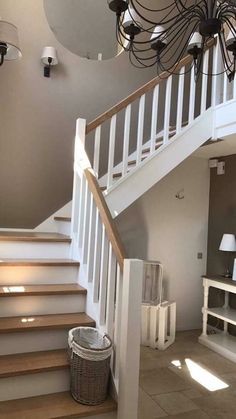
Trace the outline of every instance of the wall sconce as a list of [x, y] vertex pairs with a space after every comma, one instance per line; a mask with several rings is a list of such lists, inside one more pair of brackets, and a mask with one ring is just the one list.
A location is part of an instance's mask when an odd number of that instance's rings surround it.
[[58, 60], [57, 53], [56, 49], [53, 47], [44, 47], [41, 58], [41, 60], [44, 65], [44, 77], [50, 77], [51, 67], [52, 66], [54, 66], [58, 64]]
[[15, 60], [21, 58], [22, 54], [19, 46], [18, 31], [16, 26], [8, 22], [4, 21], [0, 19], [0, 66], [3, 65], [4, 61], [7, 60]]

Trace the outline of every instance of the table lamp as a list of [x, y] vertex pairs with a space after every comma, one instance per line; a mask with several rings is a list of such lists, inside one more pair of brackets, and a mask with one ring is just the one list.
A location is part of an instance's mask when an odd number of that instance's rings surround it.
[[[234, 234], [223, 234], [223, 236], [220, 245], [219, 250], [227, 252], [236, 252], [236, 239]], [[232, 277], [232, 273], [231, 275], [229, 267], [230, 261], [230, 260], [229, 258], [228, 264], [228, 268], [226, 272], [223, 276], [227, 278], [231, 278]], [[229, 257], [230, 259], [230, 254]]]

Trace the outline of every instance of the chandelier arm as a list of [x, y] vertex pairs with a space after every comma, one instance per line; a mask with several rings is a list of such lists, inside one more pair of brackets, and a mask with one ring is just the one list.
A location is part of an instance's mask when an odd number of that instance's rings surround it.
[[[180, 26], [184, 29], [185, 29], [186, 24], [183, 20], [179, 20], [178, 25], [179, 26], [171, 27], [168, 29], [172, 32], [168, 32], [168, 30], [164, 31], [163, 34], [165, 33], [169, 36], [171, 37]], [[139, 45], [143, 45], [150, 44], [150, 39], [143, 41], [139, 41], [135, 39], [133, 42], [134, 44]], [[118, 24], [118, 28], [119, 32], [124, 39], [129, 42], [130, 40], [122, 30], [121, 31], [122, 26]], [[199, 21], [197, 19], [197, 24], [194, 26], [198, 25]], [[142, 33], [145, 33], [147, 31], [142, 31]]]
[[133, 55], [133, 56], [138, 63], [144, 68], [154, 67], [152, 66], [156, 65], [157, 59], [156, 54], [154, 57], [150, 57], [149, 62], [152, 58], [153, 59], [155, 60], [150, 64], [146, 64], [145, 62], [141, 61], [140, 60], [140, 59], [136, 54], [134, 50], [130, 51], [130, 58], [131, 62], [133, 62], [132, 59], [131, 51]]
[[229, 30], [231, 30], [234, 34], [236, 38], [236, 28], [232, 23], [229, 18], [225, 17], [222, 17], [222, 21], [226, 23], [225, 24], [228, 26]]
[[[198, 14], [197, 11], [199, 12], [199, 17], [201, 18], [205, 18], [204, 12], [201, 7], [200, 4], [196, 5], [196, 0], [195, 3], [193, 6], [191, 6], [194, 12], [194, 13]], [[184, 17], [182, 18], [185, 18], [183, 14], [183, 9], [182, 11], [179, 7], [179, 0], [175, 0], [175, 4], [178, 10], [180, 15]], [[205, 4], [205, 2], [206, 1], [202, 0], [199, 2]], [[190, 9], [185, 9], [185, 11], [188, 10]], [[187, 1], [188, 0], [186, 0], [185, 5]]]
[[136, 2], [139, 6], [145, 10], [152, 12], [159, 12], [159, 11], [161, 12], [167, 10], [172, 7], [173, 7], [173, 6], [175, 2], [174, 0], [170, 5], [160, 9], [151, 9], [141, 4], [139, 0], [136, 0]]
[[[175, 16], [168, 20], [163, 20], [167, 17], [165, 17], [164, 16], [162, 20], [158, 22], [154, 22], [150, 20], [145, 17], [142, 16], [137, 8], [134, 4], [134, 1], [132, 0], [130, 0], [130, 3], [137, 14], [138, 16], [146, 22], [151, 24], [152, 25], [159, 25], [163, 24], [163, 25], [174, 22], [176, 20], [176, 16]], [[187, 18], [187, 16], [191, 14], [192, 10], [194, 10], [194, 6], [192, 6], [188, 9], [186, 9], [186, 16], [185, 18]], [[134, 22], [136, 21], [132, 18]]]
[[[188, 44], [189, 40], [191, 36], [191, 34], [184, 44], [180, 51], [177, 54], [177, 50], [176, 52], [173, 56], [172, 58], [175, 57], [177, 57], [173, 60], [178, 64], [184, 56], [185, 54], [186, 48]], [[167, 65], [170, 60], [167, 57], [167, 59], [165, 62], [164, 59], [166, 56], [166, 54], [162, 56], [160, 62], [161, 62], [163, 66]], [[171, 68], [173, 65], [169, 67]]]
[[[179, 31], [178, 36], [173, 35], [173, 37], [169, 43], [169, 47], [163, 51], [162, 58], [164, 58], [168, 53], [175, 45], [178, 41], [181, 36], [182, 36], [181, 40], [179, 44], [180, 46], [182, 43], [186, 35], [185, 27], [182, 27], [183, 31]], [[192, 30], [184, 44], [181, 50], [182, 52], [179, 54], [178, 59], [179, 62], [180, 58], [186, 49], [192, 35], [192, 33], [197, 27], [199, 22], [196, 22], [196, 23], [192, 29]], [[178, 52], [178, 49], [177, 49], [174, 55]]]

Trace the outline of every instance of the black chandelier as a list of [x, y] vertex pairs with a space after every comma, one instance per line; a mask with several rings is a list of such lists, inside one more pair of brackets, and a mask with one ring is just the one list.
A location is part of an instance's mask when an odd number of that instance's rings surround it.
[[222, 60], [222, 69], [221, 73], [226, 72], [230, 82], [234, 78], [236, 67], [236, 1], [208, 0], [154, 0], [153, 4], [159, 3], [159, 7], [149, 8], [146, 0], [108, 0], [109, 8], [116, 13], [116, 33], [117, 41], [124, 50], [128, 52], [131, 63], [138, 68], [145, 68], [157, 65], [158, 72], [166, 71], [175, 75], [175, 70], [181, 60], [187, 53], [193, 56], [193, 62], [195, 70], [196, 78], [203, 72], [202, 67], [203, 53], [210, 40], [218, 37]]

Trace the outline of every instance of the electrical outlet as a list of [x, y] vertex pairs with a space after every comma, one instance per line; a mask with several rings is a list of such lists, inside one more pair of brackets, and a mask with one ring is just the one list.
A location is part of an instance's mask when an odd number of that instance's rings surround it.
[[197, 258], [199, 259], [203, 259], [203, 254], [204, 253], [200, 252], [198, 253], [197, 254]]

